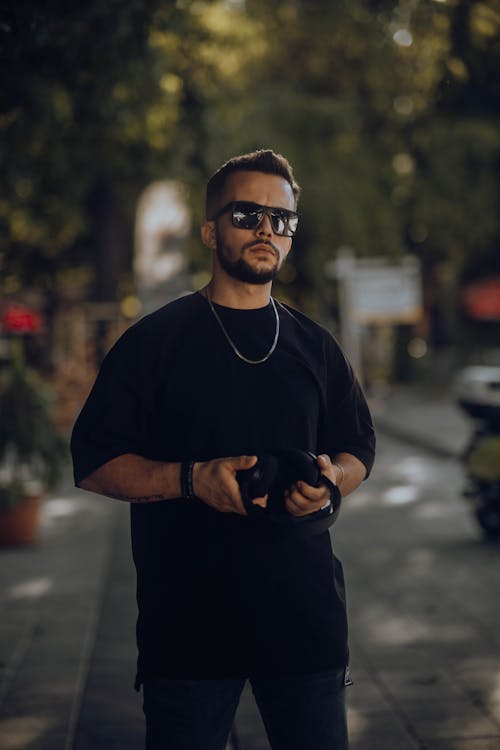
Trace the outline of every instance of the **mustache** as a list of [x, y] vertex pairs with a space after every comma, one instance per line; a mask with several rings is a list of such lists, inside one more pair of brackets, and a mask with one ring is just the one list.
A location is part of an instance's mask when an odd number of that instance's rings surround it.
[[242, 249], [248, 249], [254, 246], [260, 246], [265, 245], [270, 247], [273, 251], [279, 260], [280, 254], [278, 247], [273, 243], [269, 240], [257, 240], [245, 244]]

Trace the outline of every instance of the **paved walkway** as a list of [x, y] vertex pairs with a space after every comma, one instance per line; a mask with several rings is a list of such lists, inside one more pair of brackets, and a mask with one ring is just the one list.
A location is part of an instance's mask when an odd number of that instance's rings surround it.
[[[135, 662], [134, 633], [135, 623], [134, 578], [129, 539], [129, 513], [126, 505], [72, 489], [69, 485], [45, 502], [40, 543], [28, 549], [0, 549], [0, 750], [137, 750], [142, 747], [143, 724], [140, 697], [132, 690]], [[379, 429], [431, 447], [442, 455], [457, 455], [467, 438], [468, 423], [448, 400], [401, 390], [385, 400], [372, 404]], [[236, 750], [263, 750], [268, 747], [250, 693], [245, 690], [237, 717], [237, 734], [231, 746]], [[359, 694], [368, 706], [381, 697], [379, 666], [363, 664], [364, 686]], [[393, 750], [422, 747], [406, 733], [386, 744], [383, 727], [375, 744], [359, 745], [359, 750]], [[500, 748], [500, 728], [495, 736], [493, 726], [490, 739], [457, 741], [452, 747], [463, 750], [491, 750]], [[418, 675], [412, 685], [418, 692]], [[431, 692], [439, 686], [430, 684]]]
[[[39, 544], [30, 548], [0, 550], [0, 750], [97, 750], [101, 748], [126, 750], [141, 747], [142, 725], [138, 696], [131, 689], [134, 671], [134, 588], [128, 536], [128, 510], [126, 506], [90, 494], [67, 490], [45, 502], [42, 533]], [[114, 731], [118, 726], [120, 738], [115, 742]]]
[[395, 437], [431, 450], [434, 454], [446, 457], [458, 457], [466, 445], [472, 429], [471, 422], [455, 403], [450, 393], [443, 389], [425, 389], [399, 387], [390, 392], [386, 397], [372, 398], [370, 407], [378, 429]]

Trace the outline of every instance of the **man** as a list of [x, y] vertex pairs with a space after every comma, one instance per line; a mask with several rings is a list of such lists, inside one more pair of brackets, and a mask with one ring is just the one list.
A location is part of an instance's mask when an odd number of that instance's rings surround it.
[[[106, 357], [95, 385], [75, 426], [72, 441], [76, 484], [82, 488], [131, 503], [133, 555], [137, 573], [139, 659], [136, 686], [143, 685], [147, 749], [224, 750], [245, 678], [249, 678], [273, 749], [344, 750], [347, 746], [344, 693], [348, 678], [347, 632], [342, 567], [333, 554], [329, 532], [305, 536], [282, 526], [267, 534], [265, 524], [253, 522], [243, 502], [237, 472], [255, 466], [258, 457], [291, 448], [314, 452], [327, 485], [313, 486], [299, 480], [286, 489], [284, 501], [291, 522], [320, 513], [331, 501], [333, 483], [347, 496], [369, 473], [374, 455], [374, 434], [365, 399], [337, 343], [322, 327], [271, 297], [272, 281], [290, 250], [298, 219], [296, 208], [299, 189], [287, 160], [267, 149], [231, 159], [214, 174], [207, 185], [207, 218], [200, 235], [212, 254], [213, 277], [205, 289], [174, 301], [130, 327]], [[266, 514], [267, 494], [252, 500], [261, 517]]]

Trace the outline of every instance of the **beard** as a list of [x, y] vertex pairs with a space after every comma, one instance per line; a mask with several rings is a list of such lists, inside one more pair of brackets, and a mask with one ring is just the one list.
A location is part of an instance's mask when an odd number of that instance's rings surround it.
[[218, 233], [216, 239], [216, 252], [219, 263], [222, 268], [229, 276], [245, 283], [260, 285], [267, 284], [275, 278], [280, 269], [280, 264], [278, 261], [274, 267], [264, 269], [260, 271], [254, 268], [241, 257], [233, 260], [226, 254], [224, 245]]

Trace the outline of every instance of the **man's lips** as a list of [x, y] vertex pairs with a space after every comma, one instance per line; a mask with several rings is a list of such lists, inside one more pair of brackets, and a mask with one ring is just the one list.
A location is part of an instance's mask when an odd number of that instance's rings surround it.
[[279, 253], [275, 247], [272, 244], [264, 242], [256, 242], [250, 244], [246, 246], [246, 249], [254, 250], [258, 252], [265, 252], [266, 254], [270, 254], [279, 259]]

